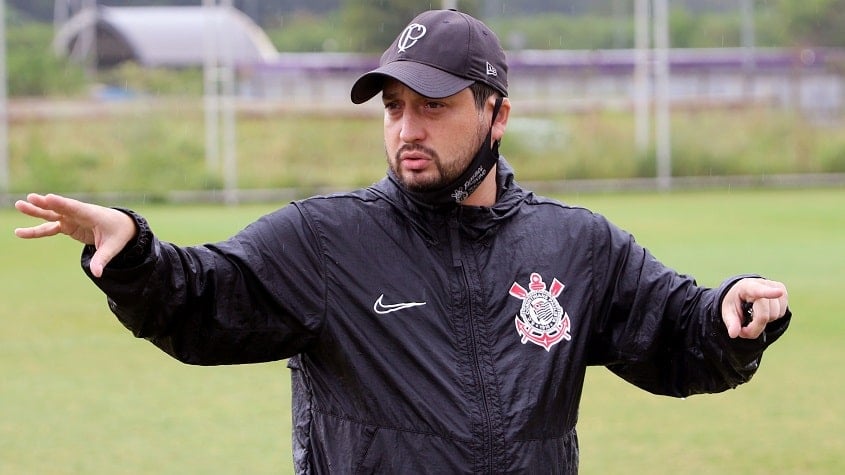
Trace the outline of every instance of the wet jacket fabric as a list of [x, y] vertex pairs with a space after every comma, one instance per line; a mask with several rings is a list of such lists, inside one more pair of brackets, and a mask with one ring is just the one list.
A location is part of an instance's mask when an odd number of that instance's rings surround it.
[[[455, 207], [435, 209], [413, 201], [389, 177], [364, 190], [297, 201], [258, 220], [225, 242], [183, 248], [158, 240], [138, 215], [139, 236], [94, 282], [107, 294], [110, 307], [124, 325], [182, 362], [201, 365], [237, 364], [287, 359], [292, 372], [295, 466], [298, 473], [456, 474], [461, 473], [576, 473], [578, 468], [577, 415], [587, 365], [601, 365], [648, 392], [678, 397], [726, 390], [746, 381], [756, 372], [763, 350], [785, 331], [790, 316], [772, 323], [758, 340], [730, 340], [720, 317], [720, 300], [738, 276], [711, 290], [661, 264], [629, 235], [595, 213], [536, 196], [517, 185], [505, 160], [499, 163], [499, 200], [492, 208]], [[82, 252], [85, 270], [94, 249]]]

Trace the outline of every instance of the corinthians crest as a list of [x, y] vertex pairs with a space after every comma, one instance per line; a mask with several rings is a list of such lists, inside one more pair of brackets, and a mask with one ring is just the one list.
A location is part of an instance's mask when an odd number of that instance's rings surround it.
[[529, 289], [527, 290], [515, 282], [510, 289], [509, 294], [522, 300], [522, 305], [515, 319], [516, 328], [523, 344], [529, 341], [543, 347], [548, 351], [562, 339], [571, 340], [570, 329], [571, 324], [569, 316], [564, 312], [557, 299], [565, 286], [555, 278], [548, 290], [539, 273], [531, 273], [530, 278]]

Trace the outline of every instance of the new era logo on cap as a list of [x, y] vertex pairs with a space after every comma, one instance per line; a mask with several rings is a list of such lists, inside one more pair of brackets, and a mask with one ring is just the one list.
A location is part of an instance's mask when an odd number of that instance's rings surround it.
[[498, 76], [498, 74], [496, 69], [491, 63], [487, 62], [486, 65], [486, 72], [488, 76]]
[[476, 82], [487, 84], [500, 92], [503, 96], [507, 96], [507, 65], [504, 52], [496, 35], [482, 22], [468, 15], [452, 10], [434, 10], [421, 13], [407, 25], [381, 57], [379, 68], [362, 75], [353, 86], [351, 96], [353, 103], [363, 103], [382, 91], [385, 78], [392, 78], [398, 80], [425, 97], [440, 98], [453, 95]]

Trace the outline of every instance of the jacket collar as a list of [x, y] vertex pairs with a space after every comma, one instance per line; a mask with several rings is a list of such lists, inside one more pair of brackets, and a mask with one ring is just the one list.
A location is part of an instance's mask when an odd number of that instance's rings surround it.
[[478, 207], [455, 204], [443, 205], [433, 205], [419, 201], [413, 195], [406, 192], [402, 186], [388, 176], [371, 186], [369, 190], [381, 196], [390, 203], [397, 212], [407, 218], [414, 228], [431, 242], [437, 241], [449, 219], [457, 219], [462, 229], [473, 239], [480, 239], [489, 235], [518, 210], [518, 205], [524, 198], [526, 193], [515, 181], [514, 171], [505, 158], [500, 156], [497, 165], [497, 202], [491, 207]]

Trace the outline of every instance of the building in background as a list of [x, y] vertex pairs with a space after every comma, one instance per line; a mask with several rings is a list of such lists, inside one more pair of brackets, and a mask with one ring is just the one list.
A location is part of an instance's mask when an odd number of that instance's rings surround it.
[[80, 60], [91, 60], [88, 55], [95, 54], [97, 67], [114, 66], [126, 61], [132, 61], [144, 67], [199, 67], [204, 63], [209, 32], [215, 39], [225, 39], [216, 50], [221, 54], [230, 54], [235, 65], [257, 64], [274, 61], [278, 52], [263, 30], [248, 17], [237, 9], [217, 7], [110, 7], [100, 6], [94, 9], [82, 9], [57, 29], [53, 44], [56, 55], [72, 57], [86, 34], [93, 28], [96, 33], [96, 45], [78, 55]]

